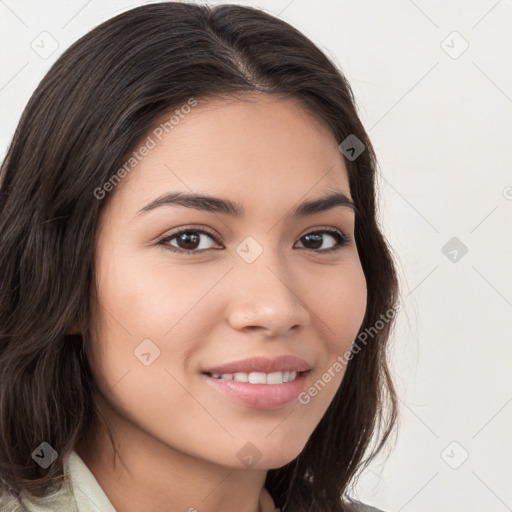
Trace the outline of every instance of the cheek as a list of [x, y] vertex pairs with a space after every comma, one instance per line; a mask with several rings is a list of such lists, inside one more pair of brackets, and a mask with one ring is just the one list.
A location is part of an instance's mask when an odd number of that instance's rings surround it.
[[135, 252], [133, 248], [127, 248], [125, 255], [120, 247], [115, 247], [110, 251], [104, 250], [105, 256], [98, 259], [98, 293], [103, 310], [101, 315], [103, 320], [110, 325], [115, 321], [114, 330], [121, 328], [134, 341], [152, 336], [158, 339], [170, 336], [172, 330], [179, 328], [179, 324], [187, 315], [194, 314], [194, 309], [200, 300], [215, 283], [218, 278], [217, 274], [197, 272], [192, 265], [174, 265], [162, 258], [150, 259], [145, 251]]
[[122, 250], [122, 246], [114, 244], [110, 249], [104, 248], [97, 260], [97, 284], [99, 303], [94, 316], [95, 320], [93, 354], [96, 379], [104, 391], [116, 386], [123, 398], [127, 397], [146, 410], [152, 410], [158, 403], [169, 402], [170, 395], [182, 411], [186, 406], [186, 395], [176, 382], [184, 382], [192, 366], [190, 362], [210, 333], [216, 311], [208, 293], [219, 279], [219, 273], [210, 271], [198, 272], [194, 265], [172, 265], [164, 261], [153, 262], [143, 255]]
[[[218, 441], [224, 435], [218, 425], [198, 402], [191, 398], [190, 390], [200, 398], [201, 388], [194, 388], [195, 383], [190, 362], [203, 347], [203, 340], [213, 340], [212, 326], [219, 325], [224, 305], [233, 298], [214, 287], [230, 267], [218, 268], [214, 273], [206, 265], [202, 271], [198, 265], [173, 265], [162, 259], [155, 262], [112, 246], [97, 263], [99, 306], [97, 313], [98, 330], [95, 336], [97, 352], [93, 366], [96, 379], [113, 407], [149, 432], [153, 432], [168, 443], [194, 450], [206, 449], [201, 442], [193, 449], [189, 439], [209, 439], [220, 446], [219, 453], [226, 451], [221, 442], [231, 445], [232, 440]], [[243, 421], [227, 406], [217, 419], [228, 424], [236, 434], [252, 440], [265, 451], [268, 464], [282, 464], [284, 458], [297, 455], [328, 407], [341, 383], [345, 371], [339, 371], [329, 377], [329, 371], [339, 356], [349, 350], [363, 319], [366, 306], [366, 282], [358, 260], [354, 258], [335, 269], [326, 267], [313, 278], [310, 272], [304, 271], [298, 282], [298, 292], [311, 311], [310, 324], [305, 326], [306, 332], [312, 336], [315, 352], [319, 357], [318, 368], [307, 384], [306, 391], [311, 390], [308, 403], [300, 402], [295, 405], [295, 412], [271, 437], [260, 433], [273, 430], [275, 423], [251, 424]], [[147, 345], [142, 353], [161, 351], [150, 365], [145, 366], [134, 353], [143, 340], [149, 340], [157, 346]], [[205, 435], [211, 431], [215, 436]]]
[[330, 288], [330, 293], [326, 293], [321, 300], [321, 311], [325, 312], [328, 344], [331, 355], [335, 352], [339, 355], [349, 349], [357, 334], [365, 316], [367, 301], [367, 293], [366, 280], [361, 266], [358, 260], [353, 262], [342, 271], [337, 281], [337, 285]]
[[324, 356], [317, 369], [310, 379], [304, 392], [298, 401], [303, 406], [309, 409], [312, 418], [320, 419], [330, 404], [341, 384], [348, 364], [350, 351], [365, 316], [367, 300], [367, 293], [366, 280], [362, 269], [358, 261], [354, 261], [339, 273], [332, 283], [338, 283], [329, 288], [329, 292], [319, 296], [318, 305], [318, 328], [323, 331], [323, 342]]
[[202, 310], [198, 300], [212, 286], [213, 282], [194, 283], [196, 279], [190, 270], [178, 274], [171, 269], [113, 254], [98, 274], [98, 294], [100, 305], [96, 311], [93, 338], [93, 372], [98, 385], [105, 395], [109, 406], [121, 416], [129, 419], [149, 432], [155, 430], [155, 425], [164, 425], [161, 433], [163, 437], [173, 430], [179, 441], [186, 445], [186, 435], [179, 439], [180, 428], [177, 419], [183, 417], [190, 421], [201, 416], [201, 410], [187, 391], [190, 386], [186, 379], [190, 358], [198, 348], [197, 339], [207, 339], [208, 332], [202, 332], [202, 324], [194, 323], [190, 320]]

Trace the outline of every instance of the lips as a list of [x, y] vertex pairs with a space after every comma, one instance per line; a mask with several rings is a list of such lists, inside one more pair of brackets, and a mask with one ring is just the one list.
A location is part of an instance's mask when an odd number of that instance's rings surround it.
[[309, 372], [298, 373], [295, 379], [289, 382], [277, 384], [254, 384], [247, 382], [240, 382], [233, 380], [216, 379], [205, 373], [202, 377], [206, 384], [229, 400], [252, 409], [269, 410], [275, 410], [286, 406], [291, 403], [295, 402], [300, 394], [304, 389]]
[[311, 365], [306, 361], [300, 358], [293, 356], [287, 355], [271, 359], [264, 357], [256, 357], [215, 366], [202, 371], [202, 373], [208, 374], [223, 374], [246, 373], [256, 372], [269, 373], [277, 372], [294, 371], [298, 373], [305, 372], [311, 369]]

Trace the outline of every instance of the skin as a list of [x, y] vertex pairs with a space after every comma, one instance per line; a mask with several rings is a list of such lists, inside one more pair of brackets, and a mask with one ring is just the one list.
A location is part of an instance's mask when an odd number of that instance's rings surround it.
[[[295, 401], [274, 410], [255, 409], [225, 396], [206, 384], [200, 370], [253, 356], [295, 355], [308, 361], [312, 367], [304, 389], [315, 383], [352, 344], [361, 325], [366, 307], [366, 284], [354, 238], [354, 213], [349, 207], [338, 207], [295, 220], [290, 213], [298, 203], [337, 191], [351, 198], [347, 171], [336, 141], [329, 130], [293, 99], [254, 94], [249, 102], [236, 99], [199, 102], [109, 195], [99, 220], [95, 262], [98, 303], [94, 311], [90, 366], [104, 395], [96, 403], [111, 427], [119, 454], [114, 466], [111, 442], [101, 426], [95, 426], [76, 448], [117, 510], [125, 512], [213, 511], [228, 510], [251, 512], [273, 510], [273, 503], [263, 486], [268, 469], [284, 466], [298, 456], [338, 390], [344, 371], [339, 372], [306, 406]], [[199, 192], [236, 201], [247, 210], [242, 218], [168, 205], [137, 215], [140, 209], [165, 192]], [[195, 251], [212, 248], [195, 255], [173, 253], [157, 242], [166, 235], [187, 226], [212, 230], [217, 240], [201, 233]], [[350, 238], [349, 244], [330, 254], [319, 251], [338, 245], [335, 237], [326, 233], [316, 246], [303, 236], [326, 227], [338, 228]], [[264, 252], [250, 264], [236, 253], [236, 248], [248, 235], [257, 240]], [[151, 339], [161, 354], [147, 367], [133, 353], [143, 339]], [[262, 457], [248, 469], [236, 453], [250, 441]], [[190, 248], [181, 237], [167, 243], [178, 248]]]

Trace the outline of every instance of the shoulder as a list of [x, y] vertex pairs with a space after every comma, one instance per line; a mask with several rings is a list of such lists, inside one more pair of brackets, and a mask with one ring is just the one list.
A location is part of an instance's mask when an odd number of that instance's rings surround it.
[[358, 501], [352, 500], [350, 502], [346, 502], [347, 507], [347, 512], [386, 512], [381, 509], [368, 505]]
[[70, 485], [65, 481], [62, 486], [56, 491], [52, 491], [42, 496], [35, 496], [25, 490], [22, 491], [19, 499], [15, 496], [11, 494], [5, 494], [0, 497], [0, 512], [78, 512], [75, 501], [70, 492], [71, 490]]
[[0, 495], [0, 510], [3, 512], [24, 512], [25, 508], [20, 504], [14, 495], [5, 492]]
[[43, 495], [35, 495], [24, 488], [20, 493], [19, 498], [9, 492], [5, 492], [0, 495], [0, 512], [78, 512], [77, 504], [73, 492], [72, 482], [68, 474], [69, 456], [64, 457], [64, 474], [60, 477], [55, 479], [52, 484], [47, 487]]

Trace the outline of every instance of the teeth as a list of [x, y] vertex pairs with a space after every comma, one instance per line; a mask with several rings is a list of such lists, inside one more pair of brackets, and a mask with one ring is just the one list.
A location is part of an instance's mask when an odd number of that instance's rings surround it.
[[213, 378], [224, 380], [234, 380], [240, 382], [248, 382], [252, 384], [279, 384], [294, 381], [298, 373], [294, 371], [291, 372], [287, 371], [285, 372], [277, 372], [269, 373], [257, 372], [245, 373], [241, 372], [232, 374], [212, 374]]

